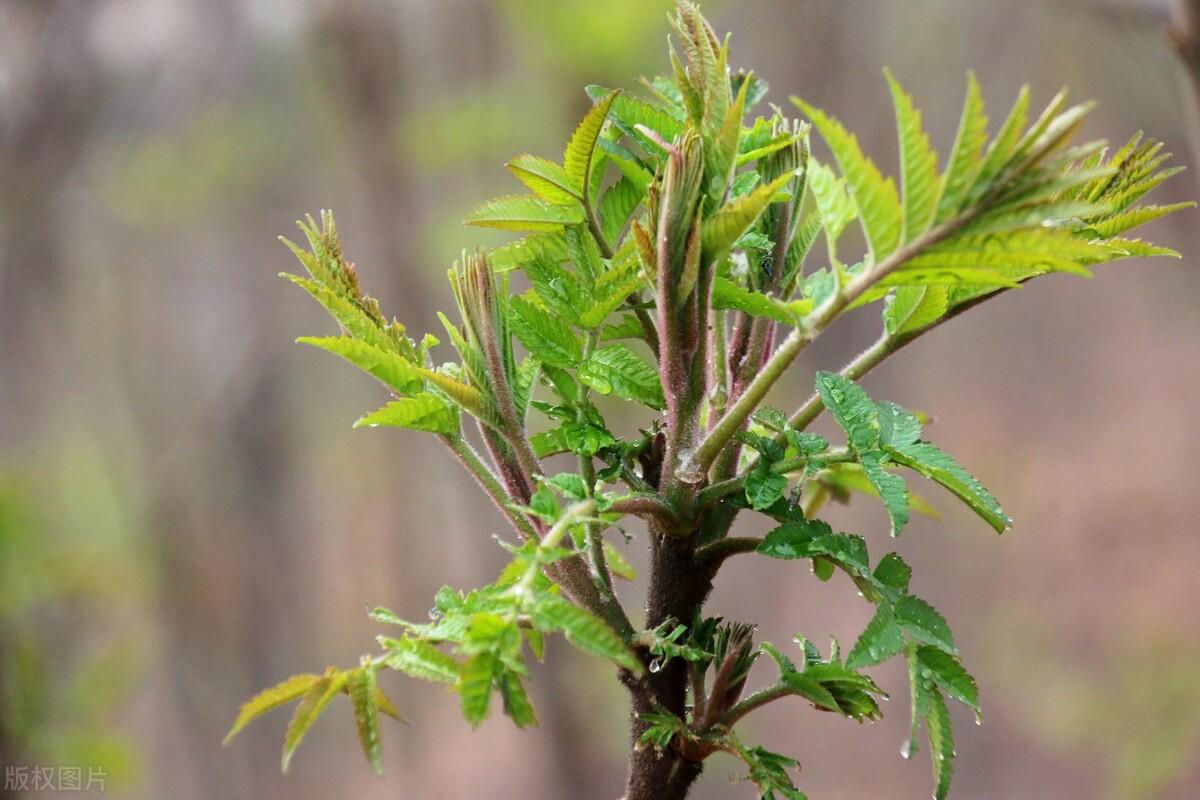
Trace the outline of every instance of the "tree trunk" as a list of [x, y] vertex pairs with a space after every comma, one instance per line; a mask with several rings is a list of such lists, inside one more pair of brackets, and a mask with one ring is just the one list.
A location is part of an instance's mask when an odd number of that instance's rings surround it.
[[[656, 671], [649, 670], [639, 679], [626, 674], [625, 681], [632, 696], [630, 770], [625, 800], [682, 800], [702, 770], [702, 762], [686, 759], [673, 749], [658, 751], [652, 747], [638, 744], [638, 740], [648, 726], [640, 720], [640, 714], [658, 710], [686, 718], [688, 678], [687, 664], [681, 659], [672, 659]], [[710, 575], [694, 561], [695, 544], [699, 530], [682, 536], [651, 527], [651, 569], [647, 603], [647, 630], [656, 627], [671, 618], [690, 626], [699, 613], [712, 587]]]

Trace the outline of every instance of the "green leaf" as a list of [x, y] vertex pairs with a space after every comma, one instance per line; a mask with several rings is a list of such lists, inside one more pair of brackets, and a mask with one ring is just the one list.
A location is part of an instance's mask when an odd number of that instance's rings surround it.
[[462, 667], [458, 661], [426, 640], [406, 637], [402, 639], [380, 637], [379, 641], [387, 652], [385, 663], [389, 668], [423, 680], [452, 684], [459, 680]]
[[812, 309], [812, 300], [784, 301], [773, 296], [747, 289], [724, 277], [716, 276], [713, 281], [712, 298], [712, 308], [717, 309], [728, 309], [742, 311], [753, 316], [768, 318], [794, 327], [801, 316]]
[[808, 186], [811, 190], [817, 207], [816, 212], [821, 226], [825, 232], [825, 236], [831, 260], [836, 260], [836, 244], [845, 228], [857, 215], [857, 210], [852, 199], [846, 190], [845, 179], [837, 177], [831, 168], [810, 159], [808, 169]]
[[841, 710], [836, 699], [829, 689], [821, 684], [816, 678], [807, 676], [804, 672], [786, 673], [781, 679], [792, 692], [812, 702], [816, 707], [831, 711], [839, 712]]
[[386, 385], [403, 394], [411, 394], [422, 391], [424, 385], [424, 377], [421, 369], [399, 355], [346, 336], [334, 337], [312, 337], [306, 336], [297, 338], [298, 343], [307, 344], [340, 356], [356, 366], [374, 376]]
[[558, 265], [567, 258], [565, 238], [561, 229], [552, 232], [534, 233], [488, 251], [488, 261], [494, 273], [501, 274], [520, 268], [536, 260], [541, 260], [549, 264]]
[[926, 442], [920, 442], [899, 448], [889, 446], [885, 448], [893, 460], [916, 471], [923, 476], [938, 483], [956, 495], [999, 533], [1011, 527], [1011, 520], [1004, 512], [996, 500], [973, 476], [968, 473], [949, 455], [934, 445]]
[[878, 494], [889, 516], [891, 536], [899, 536], [908, 521], [908, 511], [909, 503], [906, 483], [903, 478], [885, 469], [877, 452], [861, 454], [860, 459], [864, 473]]
[[521, 728], [538, 725], [536, 715], [520, 676], [510, 671], [505, 671], [500, 678], [499, 687], [503, 701], [505, 714], [509, 716], [517, 727]]
[[921, 286], [903, 286], [896, 289], [884, 306], [883, 317], [888, 335], [897, 336], [923, 328], [941, 319], [949, 308], [948, 291], [945, 285], [923, 285]]
[[495, 674], [498, 666], [498, 659], [495, 653], [485, 650], [474, 655], [463, 665], [458, 685], [463, 716], [473, 726], [478, 726], [488, 715]]
[[788, 479], [786, 475], [773, 472], [771, 463], [767, 459], [763, 458], [758, 460], [754, 467], [747, 475], [745, 481], [745, 493], [747, 499], [755, 510], [762, 510], [770, 507], [782, 497], [788, 486]]
[[412, 430], [446, 434], [453, 434], [459, 430], [459, 420], [457, 411], [434, 394], [422, 393], [409, 398], [403, 398], [390, 402], [382, 408], [362, 417], [354, 423], [354, 428], [384, 426], [408, 428]]
[[936, 647], [922, 646], [917, 649], [917, 657], [922, 677], [931, 679], [951, 697], [978, 712], [980, 710], [977, 684], [974, 679], [963, 667], [958, 658]]
[[378, 775], [382, 775], [383, 769], [380, 744], [379, 712], [375, 669], [370, 665], [364, 665], [350, 672], [347, 681], [347, 687], [354, 711], [356, 726], [360, 743], [365, 756]]
[[885, 179], [875, 164], [863, 154], [855, 136], [847, 131], [840, 122], [797, 97], [791, 100], [809, 117], [832, 151], [854, 200], [874, 260], [878, 262], [894, 251], [900, 245], [904, 215], [894, 182], [889, 178]]
[[939, 222], [949, 218], [959, 211], [981, 165], [984, 147], [987, 142], [987, 120], [981, 91], [974, 73], [968, 73], [968, 90], [958, 130], [948, 163], [937, 218]]
[[748, 194], [735, 198], [702, 222], [701, 231], [702, 250], [707, 261], [716, 261], [730, 250], [738, 239], [750, 228], [776, 196], [796, 176], [789, 172], [780, 176], [769, 184], [761, 185]]
[[666, 405], [658, 372], [622, 342], [594, 350], [578, 371], [578, 379], [602, 395], [615, 394], [620, 397], [640, 402], [652, 408], [661, 409]]
[[1183, 209], [1192, 208], [1197, 204], [1193, 202], [1182, 202], [1163, 206], [1155, 205], [1142, 206], [1130, 209], [1090, 224], [1091, 228], [1102, 238], [1108, 239], [1133, 228]]
[[[626, 94], [618, 94], [610, 107], [610, 115], [622, 132], [638, 140], [636, 128], [642, 126], [656, 132], [665, 142], [672, 143], [684, 127], [681, 122], [662, 109], [643, 100]], [[611, 90], [595, 85], [587, 86], [587, 92], [593, 101], [601, 100], [612, 94]]]
[[886, 555], [879, 561], [873, 573], [876, 580], [880, 583], [900, 593], [907, 593], [912, 573], [911, 567], [897, 554], [893, 552]]
[[915, 107], [912, 97], [906, 93], [888, 70], [884, 71], [891, 89], [900, 143], [901, 167], [901, 178], [904, 202], [904, 241], [911, 241], [929, 228], [935, 216], [941, 191], [941, 186], [937, 172], [937, 157], [922, 126], [921, 112]]
[[901, 448], [915, 444], [922, 436], [922, 425], [916, 415], [896, 404], [885, 401], [878, 404], [878, 415], [880, 427], [881, 444]]
[[906, 631], [920, 642], [934, 646], [952, 654], [957, 654], [953, 639], [953, 635], [944, 617], [925, 601], [914, 595], [905, 595], [896, 602], [894, 609], [896, 622]]
[[569, 205], [580, 202], [580, 196], [561, 166], [549, 160], [528, 154], [523, 154], [506, 163], [507, 168], [532, 191], [541, 198], [552, 203]]
[[850, 445], [858, 453], [866, 452], [876, 447], [879, 441], [879, 427], [876, 405], [866, 393], [854, 382], [838, 374], [822, 371], [817, 373], [815, 384], [823, 404], [846, 434]]
[[[954, 237], [919, 254], [904, 264], [897, 272], [901, 274], [912, 270], [981, 270], [999, 274], [1017, 281], [1045, 272], [1062, 271], [1088, 276], [1090, 272], [1083, 264], [1108, 260], [1110, 253], [1105, 246], [1084, 241], [1065, 231], [1035, 228], [1000, 234], [965, 234]], [[965, 282], [971, 282], [968, 272]]]
[[347, 334], [382, 350], [392, 351], [396, 350], [396, 343], [383, 328], [379, 321], [356, 300], [338, 293], [314, 281], [285, 273], [280, 276], [303, 288], [332, 315]]
[[567, 323], [559, 317], [549, 314], [522, 297], [514, 297], [511, 301], [510, 325], [513, 332], [533, 357], [548, 365], [569, 369], [578, 367], [582, 359], [582, 343]]
[[288, 678], [276, 685], [260, 692], [241, 706], [239, 713], [233, 725], [221, 744], [228, 745], [239, 732], [255, 719], [272, 710], [303, 697], [317, 681], [321, 680], [321, 676], [313, 674], [299, 674]]
[[534, 625], [544, 631], [561, 631], [571, 643], [580, 649], [607, 659], [637, 675], [641, 675], [644, 671], [641, 661], [616, 632], [602, 620], [590, 612], [557, 595], [546, 594], [536, 599], [532, 611]]
[[815, 538], [833, 534], [829, 524], [821, 520], [796, 520], [781, 525], [769, 532], [758, 547], [757, 552], [774, 558], [787, 559], [810, 557], [810, 544]]
[[645, 195], [644, 190], [640, 190], [629, 178], [623, 177], [605, 191], [601, 200], [600, 208], [602, 233], [609, 243], [617, 242], [624, 227]]
[[847, 657], [845, 664], [851, 669], [879, 664], [904, 650], [906, 643], [902, 630], [895, 622], [892, 610], [887, 604], [881, 604]]
[[626, 580], [632, 581], [637, 579], [637, 571], [620, 550], [609, 542], [605, 541], [602, 546], [606, 562], [613, 576]]
[[590, 185], [593, 156], [600, 134], [613, 102], [620, 95], [620, 90], [614, 90], [595, 103], [585, 116], [572, 136], [564, 153], [563, 167], [567, 177], [577, 191], [581, 193]]
[[311, 685], [297, 706], [286, 732], [281, 767], [282, 771], [286, 772], [296, 749], [307, 732], [319, 717], [334, 696], [341, 692], [347, 681], [347, 673], [330, 670]]
[[952, 725], [948, 709], [939, 691], [933, 690], [929, 698], [929, 710], [925, 719], [936, 783], [935, 800], [944, 800], [948, 794], [953, 774], [953, 763], [955, 755]]
[[483, 204], [470, 213], [464, 220], [465, 224], [516, 231], [555, 231], [566, 225], [577, 224], [585, 221], [581, 206], [570, 206], [552, 203], [532, 195], [514, 195], [498, 198]]

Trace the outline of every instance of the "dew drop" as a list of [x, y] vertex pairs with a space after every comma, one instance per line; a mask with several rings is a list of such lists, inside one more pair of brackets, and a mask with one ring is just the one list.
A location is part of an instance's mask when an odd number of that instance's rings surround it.
[[904, 741], [900, 749], [900, 753], [901, 757], [907, 760], [911, 759], [913, 756], [912, 739]]
[[651, 661], [648, 668], [651, 673], [657, 673], [661, 671], [664, 665], [662, 658], [656, 658]]

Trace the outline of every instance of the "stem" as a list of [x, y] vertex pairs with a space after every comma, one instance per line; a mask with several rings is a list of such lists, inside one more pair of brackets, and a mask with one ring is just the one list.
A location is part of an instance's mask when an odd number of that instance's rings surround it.
[[[697, 507], [702, 508], [742, 489], [749, 473], [748, 469], [740, 475], [708, 486], [697, 495]], [[778, 474], [789, 474], [805, 468], [811, 460], [805, 456], [797, 456], [792, 458], [780, 460], [771, 466], [771, 472]], [[855, 460], [850, 450], [840, 449], [819, 455], [815, 458], [822, 463], [841, 463]]]
[[784, 684], [780, 683], [760, 690], [752, 694], [736, 704], [725, 714], [721, 721], [722, 725], [731, 726], [746, 715], [768, 703], [795, 693], [792, 689]]
[[[883, 361], [894, 352], [896, 339], [886, 333], [849, 363], [839, 372], [842, 376], [851, 380], [857, 380]], [[789, 425], [799, 430], [804, 430], [819, 416], [824, 407], [818, 394], [814, 393], [789, 419]]]
[[1173, 21], [1168, 31], [1169, 38], [1180, 60], [1192, 89], [1192, 98], [1189, 116], [1192, 143], [1196, 156], [1200, 159], [1200, 0], [1173, 0]]
[[518, 533], [527, 540], [535, 540], [539, 538], [537, 531], [527, 517], [513, 510], [509, 505], [509, 498], [499, 481], [467, 441], [459, 435], [440, 437], [502, 513], [510, 522]]
[[879, 282], [926, 249], [944, 240], [976, 217], [986, 206], [982, 204], [922, 234], [852, 280], [820, 308], [789, 334], [741, 396], [696, 449], [695, 460], [698, 468], [706, 472], [719, 453], [755, 410], [775, 383], [800, 352], [826, 328], [843, 311]]
[[710, 573], [714, 574], [721, 564], [731, 556], [744, 553], [755, 552], [764, 540], [757, 537], [727, 537], [718, 540], [697, 550], [696, 558]]

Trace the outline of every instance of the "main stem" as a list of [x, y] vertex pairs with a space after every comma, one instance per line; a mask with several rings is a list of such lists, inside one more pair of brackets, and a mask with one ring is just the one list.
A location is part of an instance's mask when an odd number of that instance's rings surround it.
[[[685, 719], [687, 711], [688, 672], [686, 662], [678, 658], [668, 660], [657, 673], [649, 670], [639, 679], [625, 672], [622, 678], [632, 697], [630, 769], [625, 800], [683, 800], [702, 770], [702, 762], [688, 759], [674, 749], [660, 751], [637, 742], [647, 727], [639, 715], [662, 710]], [[651, 543], [651, 570], [647, 601], [647, 629], [652, 629], [670, 618], [689, 624], [697, 617], [712, 587], [711, 574], [696, 558], [697, 529], [685, 535], [663, 529], [655, 522], [650, 525]]]

